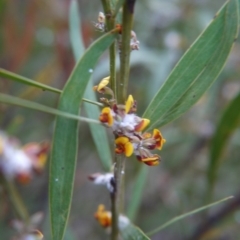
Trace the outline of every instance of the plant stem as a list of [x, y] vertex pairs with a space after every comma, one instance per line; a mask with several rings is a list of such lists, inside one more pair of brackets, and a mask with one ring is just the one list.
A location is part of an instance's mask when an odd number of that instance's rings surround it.
[[[115, 42], [110, 46], [109, 50], [110, 66], [110, 86], [114, 93], [115, 97], [116, 97], [117, 92], [116, 85], [116, 42]], [[109, 0], [102, 0], [102, 3], [104, 10], [106, 18], [106, 20], [107, 30], [109, 31], [115, 28], [115, 19], [113, 16], [113, 11], [111, 7], [111, 4]]]
[[7, 190], [14, 208], [16, 211], [18, 215], [25, 223], [26, 224], [28, 224], [29, 220], [29, 215], [26, 207], [20, 195], [17, 190], [15, 185], [13, 181], [11, 180], [4, 179], [4, 181], [6, 189]]
[[[118, 164], [118, 156], [115, 156], [115, 165], [114, 174], [115, 184], [115, 188], [113, 193], [111, 193], [111, 205], [112, 221], [111, 240], [117, 240], [119, 235], [118, 224], [119, 209], [118, 202], [118, 190], [119, 180], [117, 168]], [[116, 44], [115, 42], [110, 46], [109, 50], [110, 66], [110, 86], [113, 91], [116, 100], [117, 98], [117, 94], [116, 73]], [[113, 16], [113, 11], [111, 7], [111, 3], [110, 0], [102, 0], [102, 4], [106, 18], [107, 31], [114, 29], [115, 25], [115, 19]]]
[[111, 235], [111, 240], [117, 240], [118, 238], [118, 227], [115, 226], [118, 226], [118, 216], [116, 200], [116, 194], [114, 193], [112, 194], [111, 195], [111, 207], [112, 219], [112, 223], [111, 228], [112, 226]]
[[118, 103], [124, 104], [127, 96], [128, 81], [129, 77], [130, 65], [129, 67], [130, 59], [130, 55], [131, 51], [130, 46], [131, 34], [133, 19], [133, 6], [130, 4], [134, 4], [131, 2], [136, 2], [134, 1], [126, 0], [123, 6], [122, 35], [121, 51], [120, 58], [120, 78], [117, 84], [117, 97]]
[[[116, 58], [116, 49], [115, 42], [110, 48], [110, 75], [111, 87], [115, 95], [118, 104], [124, 104], [126, 99], [127, 93], [128, 81], [129, 75], [129, 71], [130, 46], [131, 33], [133, 18], [133, 6], [136, 0], [126, 0], [123, 7], [122, 37], [121, 51], [120, 60], [120, 78], [118, 82], [116, 80], [116, 66], [115, 62]], [[115, 191], [111, 195], [111, 199], [112, 207], [111, 205], [112, 217], [112, 225], [111, 240], [118, 240], [118, 222], [119, 214], [123, 209], [123, 199], [124, 191], [123, 176], [124, 170], [125, 156], [120, 155], [116, 155], [115, 157], [114, 180], [115, 178]], [[115, 18], [117, 13], [112, 11], [110, 0], [102, 0], [102, 4], [105, 12], [107, 28], [108, 31], [114, 28], [115, 24]], [[119, 1], [117, 5], [120, 5]], [[117, 10], [120, 8], [117, 6]]]
[[83, 101], [87, 103], [88, 103], [99, 106], [99, 107], [103, 107], [104, 105], [102, 103], [93, 101], [88, 99], [82, 98]]
[[[126, 0], [123, 7], [122, 37], [121, 52], [120, 59], [120, 78], [116, 84], [116, 92], [115, 96], [118, 104], [124, 104], [126, 99], [128, 85], [129, 71], [130, 66], [129, 65], [130, 52], [131, 52], [130, 48], [131, 30], [132, 29], [133, 13], [129, 7], [129, 2], [130, 1]], [[116, 183], [116, 191], [114, 194], [114, 198], [112, 198], [112, 211], [113, 209], [112, 215], [113, 219], [112, 230], [112, 240], [116, 240], [118, 233], [118, 226], [117, 226], [119, 214], [123, 211], [124, 195], [124, 185], [123, 176], [125, 169], [125, 156], [121, 155], [117, 155], [116, 158], [114, 172], [114, 176]]]
[[111, 199], [112, 207], [111, 205], [112, 217], [112, 226], [111, 239], [114, 240], [119, 239], [117, 238], [118, 234], [118, 218], [121, 211], [122, 213], [123, 203], [123, 192], [124, 188], [123, 181], [123, 176], [122, 178], [124, 171], [125, 157], [122, 155], [115, 155], [116, 160], [115, 163], [114, 173], [115, 185], [115, 190], [111, 195]]

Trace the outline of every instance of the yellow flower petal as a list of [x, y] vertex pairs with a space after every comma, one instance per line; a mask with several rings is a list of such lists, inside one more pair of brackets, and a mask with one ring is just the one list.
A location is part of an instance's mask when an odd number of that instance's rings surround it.
[[100, 83], [98, 84], [97, 91], [101, 91], [104, 87], [108, 85], [110, 78], [110, 76], [107, 77], [102, 79]]
[[109, 126], [112, 126], [113, 124], [114, 119], [113, 118], [111, 111], [112, 110], [108, 107], [104, 107], [106, 108], [103, 108], [101, 113], [99, 117], [99, 120], [103, 123], [108, 123]]
[[125, 145], [128, 141], [129, 143], [129, 139], [126, 137], [120, 137], [115, 140], [115, 144], [118, 145], [120, 144]]
[[134, 148], [133, 150], [133, 146], [132, 144], [127, 137], [120, 137], [115, 140], [116, 147], [115, 151], [117, 154], [121, 154], [123, 153], [128, 157], [132, 155]]
[[155, 166], [159, 165], [160, 162], [158, 161], [151, 161], [147, 162], [143, 162], [147, 165], [150, 166]]
[[148, 132], [146, 132], [142, 134], [143, 139], [146, 139], [151, 138], [152, 134]]
[[129, 157], [132, 155], [134, 149], [132, 143], [130, 142], [128, 142], [124, 145], [125, 149], [125, 154], [128, 158]]
[[142, 162], [150, 162], [154, 161], [159, 160], [159, 157], [155, 156], [151, 156], [151, 157], [141, 159]]
[[134, 104], [134, 100], [132, 96], [133, 95], [129, 95], [125, 105], [125, 112], [128, 113], [133, 105]]
[[29, 239], [32, 239], [39, 240], [43, 239], [44, 236], [43, 235], [39, 230], [35, 229], [35, 230], [30, 231], [28, 237], [29, 235]]
[[3, 140], [0, 135], [0, 156], [3, 152]]
[[148, 119], [143, 118], [141, 122], [136, 126], [135, 127], [135, 131], [140, 132], [144, 130], [148, 125], [150, 122], [150, 120]]
[[153, 137], [156, 141], [156, 148], [160, 150], [161, 150], [163, 145], [166, 141], [163, 137], [161, 133], [158, 129], [154, 129], [153, 132]]
[[155, 154], [150, 157], [142, 159], [140, 160], [149, 166], [155, 166], [159, 165], [160, 161], [160, 156], [156, 154]]

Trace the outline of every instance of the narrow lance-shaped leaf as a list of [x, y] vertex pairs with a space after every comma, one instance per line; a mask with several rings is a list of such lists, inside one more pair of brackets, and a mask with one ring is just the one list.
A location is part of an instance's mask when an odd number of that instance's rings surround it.
[[[6, 78], [6, 79], [10, 79], [14, 81], [18, 82], [31, 86], [41, 89], [44, 91], [46, 90], [51, 92], [58, 93], [62, 93], [62, 90], [52, 87], [47, 85], [22, 76], [9, 71], [4, 69], [0, 68], [0, 76]], [[102, 104], [97, 102], [92, 101], [88, 99], [83, 98], [82, 100], [85, 102], [87, 102], [95, 105], [102, 106]]]
[[[77, 153], [78, 141], [77, 142], [78, 130], [78, 121], [68, 119], [61, 117], [57, 117], [56, 122], [50, 164], [50, 184], [49, 188], [50, 204], [50, 210], [53, 240], [62, 240], [64, 235], [65, 229], [69, 214], [72, 197], [74, 177]], [[59, 110], [68, 112], [75, 115], [79, 114], [80, 103], [86, 87], [91, 75], [89, 69], [93, 69], [97, 61], [101, 55], [112, 43], [116, 37], [115, 32], [109, 32], [92, 44], [74, 68], [61, 95], [59, 105]]]
[[119, 231], [121, 236], [123, 240], [150, 240], [150, 238], [139, 228], [134, 225], [124, 216], [120, 216], [119, 221]]
[[71, 114], [67, 112], [61, 111], [57, 109], [52, 108], [32, 101], [26, 100], [20, 98], [5, 94], [0, 93], [0, 102], [7, 104], [9, 104], [27, 108], [55, 115], [60, 116], [67, 118], [85, 122], [97, 124], [101, 124], [98, 120], [81, 117], [77, 115]]
[[227, 143], [230, 137], [234, 131], [240, 124], [240, 113], [239, 109], [240, 103], [240, 92], [231, 102], [223, 114], [217, 127], [215, 131], [215, 133], [213, 137], [210, 152], [210, 160], [208, 170], [208, 181], [211, 187], [212, 187], [216, 179], [217, 173], [218, 170], [221, 162], [221, 157]]
[[230, 197], [225, 198], [210, 204], [204, 206], [196, 209], [187, 213], [180, 215], [176, 217], [175, 217], [162, 225], [151, 231], [146, 234], [150, 236], [153, 235], [158, 232], [159, 232], [165, 228], [183, 219], [192, 215], [200, 212], [201, 211], [205, 210], [218, 204], [228, 200], [234, 197], [232, 196], [228, 196]]
[[5, 78], [10, 79], [14, 81], [22, 83], [27, 85], [32, 86], [39, 88], [43, 90], [46, 90], [57, 93], [61, 93], [61, 90], [49, 86], [38, 82], [28, 78], [22, 76], [9, 71], [4, 69], [0, 68], [0, 76]]
[[[81, 30], [80, 18], [78, 12], [78, 5], [76, 0], [72, 0], [70, 7], [70, 15], [69, 13], [70, 19], [69, 18], [70, 26], [70, 37], [74, 55], [76, 62], [80, 58], [83, 53], [84, 49], [83, 41], [81, 35], [80, 28]], [[111, 154], [108, 140], [106, 130], [103, 126], [98, 126], [94, 124], [90, 124], [89, 127], [96, 147], [98, 152], [98, 155], [106, 171], [110, 171], [111, 161]], [[98, 119], [100, 112], [98, 107], [93, 105], [85, 105], [84, 103], [85, 110], [88, 117], [94, 119]], [[91, 79], [90, 79], [85, 92], [84, 96], [88, 99], [90, 99], [96, 102], [97, 101], [96, 96], [93, 90], [93, 85]]]
[[164, 84], [160, 89], [148, 107], [143, 116], [152, 120], [150, 128], [157, 128], [177, 118], [191, 107], [203, 94], [211, 85], [220, 73], [227, 59], [237, 35], [238, 29], [238, 4], [236, 0], [231, 0], [226, 3], [216, 15], [216, 16], [202, 34], [198, 38], [180, 60], [177, 64]]
[[239, 18], [239, 26], [240, 24], [240, 0], [236, 0], [238, 1], [238, 6]]
[[[237, 35], [238, 15], [237, 8], [237, 4], [235, 1], [231, 1], [224, 5], [210, 25], [205, 30], [198, 38], [180, 60], [167, 79], [165, 83], [156, 95], [144, 113], [144, 117], [152, 119], [151, 120], [150, 128], [157, 128], [173, 120], [189, 109], [201, 96], [204, 92], [212, 83], [216, 78], [220, 72], [224, 64], [231, 49], [233, 43]], [[133, 191], [133, 195], [140, 194], [139, 189]], [[147, 173], [144, 178], [146, 181]], [[211, 67], [215, 70], [212, 72]], [[220, 55], [217, 58], [216, 55]]]
[[128, 217], [129, 217], [133, 222], [135, 218], [138, 210], [141, 203], [143, 191], [146, 184], [147, 177], [149, 172], [149, 167], [142, 164], [142, 165], [139, 166], [140, 170], [139, 168], [136, 178], [134, 182], [134, 188], [132, 192], [132, 195], [131, 200], [128, 207], [127, 212]]

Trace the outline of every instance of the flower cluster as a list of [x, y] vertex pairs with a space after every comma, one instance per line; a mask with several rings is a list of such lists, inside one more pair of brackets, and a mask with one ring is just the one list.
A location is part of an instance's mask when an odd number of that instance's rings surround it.
[[160, 156], [157, 154], [153, 154], [150, 150], [156, 149], [161, 150], [162, 147], [166, 140], [163, 137], [158, 129], [154, 129], [152, 133], [144, 132], [143, 131], [151, 121], [148, 119], [142, 118], [136, 115], [137, 106], [136, 102], [130, 94], [125, 104], [126, 105], [118, 104], [115, 102], [113, 91], [106, 85], [108, 85], [110, 78], [106, 76], [96, 87], [95, 85], [93, 89], [97, 92], [111, 95], [111, 99], [101, 98], [101, 99], [107, 106], [103, 108], [99, 118], [100, 121], [107, 126], [112, 128], [115, 138], [115, 146], [116, 144], [115, 152], [118, 154], [125, 154], [128, 158], [134, 153], [139, 161], [144, 163], [150, 166], [155, 166], [159, 164], [160, 160]]
[[47, 158], [47, 153], [49, 149], [49, 143], [43, 143], [42, 144], [36, 143], [30, 143], [20, 148], [18, 141], [16, 139], [8, 137], [8, 136], [1, 132], [0, 133], [0, 171], [4, 176], [7, 180], [17, 179], [21, 183], [28, 183], [32, 178], [34, 172], [41, 173], [45, 165]]

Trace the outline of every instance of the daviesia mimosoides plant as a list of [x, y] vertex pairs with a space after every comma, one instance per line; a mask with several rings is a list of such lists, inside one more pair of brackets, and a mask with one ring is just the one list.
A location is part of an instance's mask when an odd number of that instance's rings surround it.
[[[63, 240], [69, 216], [73, 192], [74, 175], [76, 166], [78, 146], [78, 131], [79, 121], [84, 121], [93, 124], [100, 124], [111, 130], [115, 140], [111, 144], [115, 156], [105, 162], [112, 162], [112, 167], [108, 166], [105, 173], [95, 173], [88, 177], [96, 184], [105, 185], [110, 193], [111, 203], [110, 212], [101, 203], [94, 216], [104, 228], [108, 226], [111, 230], [110, 239], [115, 240], [119, 239], [120, 234], [123, 240], [134, 239], [150, 239], [147, 235], [132, 224], [128, 217], [123, 214], [122, 203], [124, 166], [127, 158], [134, 154], [142, 166], [157, 166], [161, 159], [156, 150], [160, 150], [166, 141], [158, 128], [177, 118], [193, 106], [216, 79], [220, 73], [227, 59], [238, 33], [239, 1], [235, 0], [230, 0], [225, 3], [208, 26], [186, 52], [176, 65], [165, 82], [160, 88], [148, 106], [142, 117], [137, 115], [137, 104], [132, 95], [128, 95], [128, 86], [130, 66], [130, 55], [133, 50], [139, 50], [140, 43], [133, 29], [133, 21], [135, 0], [120, 0], [116, 1], [102, 0], [103, 12], [99, 13], [97, 22], [93, 23], [94, 27], [104, 34], [95, 41], [86, 51], [77, 62], [62, 91], [10, 72], [0, 68], [0, 76], [29, 85], [60, 94], [58, 109], [51, 108], [43, 105], [11, 96], [0, 92], [0, 102], [17, 105], [57, 115], [52, 145], [50, 164], [49, 197], [52, 234], [52, 240]], [[83, 98], [86, 89], [98, 60], [106, 49], [109, 49], [109, 76], [101, 80], [99, 84], [93, 87], [95, 91], [108, 96], [100, 99], [101, 103], [94, 100]], [[79, 116], [81, 101], [100, 106], [99, 119], [84, 118]], [[109, 152], [109, 145], [99, 139], [94, 138], [99, 154], [104, 151]], [[71, 0], [70, 17], [78, 15], [77, 1]], [[144, 185], [136, 186], [136, 191], [132, 193], [134, 199], [140, 200]], [[189, 213], [172, 220], [151, 232], [156, 232], [184, 217], [190, 215]], [[71, 27], [78, 37], [80, 27], [70, 20]], [[82, 44], [75, 39], [71, 39], [76, 43], [73, 47], [75, 54]], [[120, 60], [119, 72], [116, 66], [116, 57], [118, 52]], [[106, 140], [106, 133], [99, 129], [98, 136], [103, 135]], [[212, 204], [191, 212], [192, 214], [211, 206]], [[142, 184], [145, 179], [140, 175]], [[96, 132], [92, 131], [93, 137]]]

